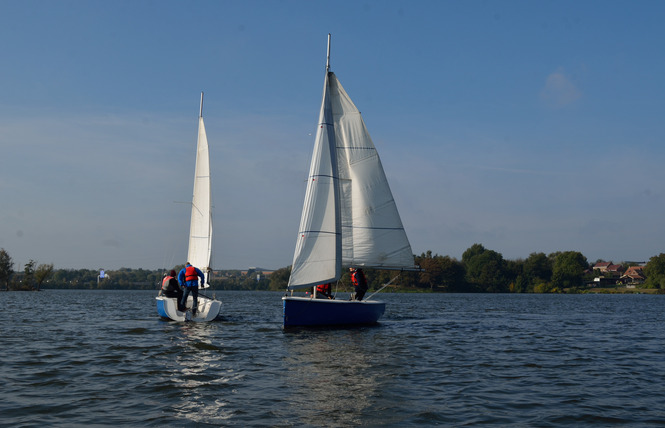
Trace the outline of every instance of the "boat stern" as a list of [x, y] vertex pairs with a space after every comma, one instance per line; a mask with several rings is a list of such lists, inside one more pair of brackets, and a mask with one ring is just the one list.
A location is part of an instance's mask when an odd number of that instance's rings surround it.
[[284, 327], [295, 326], [368, 325], [375, 324], [385, 312], [385, 303], [371, 300], [365, 301], [334, 300], [284, 296], [283, 301], [283, 311]]

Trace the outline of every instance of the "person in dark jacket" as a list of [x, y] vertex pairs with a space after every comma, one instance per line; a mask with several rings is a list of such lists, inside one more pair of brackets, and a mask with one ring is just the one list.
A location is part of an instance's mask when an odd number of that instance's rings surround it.
[[179, 285], [176, 278], [176, 274], [175, 270], [171, 270], [168, 275], [165, 276], [163, 280], [161, 289], [164, 296], [172, 298], [176, 298], [178, 309], [180, 312], [185, 310], [181, 302], [183, 294], [183, 291]]
[[205, 277], [201, 270], [193, 266], [188, 261], [185, 267], [178, 273], [178, 281], [185, 289], [182, 299], [182, 306], [186, 308], [187, 299], [191, 291], [193, 298], [192, 314], [196, 316], [198, 305], [198, 279], [201, 278], [201, 284], [204, 285]]
[[367, 281], [365, 277], [364, 272], [359, 267], [358, 269], [354, 268], [349, 268], [351, 273], [351, 277], [352, 283], [355, 289], [355, 300], [361, 301], [365, 294], [368, 289]]

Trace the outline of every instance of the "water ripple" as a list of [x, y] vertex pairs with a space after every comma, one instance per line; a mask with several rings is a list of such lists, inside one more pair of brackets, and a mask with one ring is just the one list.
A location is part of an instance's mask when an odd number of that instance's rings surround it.
[[152, 292], [102, 291], [45, 291], [37, 293], [3, 292], [0, 296], [0, 308], [13, 315], [0, 321], [0, 374], [4, 380], [0, 404], [0, 424], [10, 426], [318, 426], [470, 426], [482, 424], [502, 426], [644, 426], [665, 424], [665, 412], [661, 410], [665, 394], [662, 345], [665, 341], [665, 316], [662, 310], [662, 296], [428, 295], [385, 294], [387, 313], [379, 326], [350, 329], [281, 329], [281, 293], [217, 292], [225, 303], [223, 320], [205, 324], [164, 322], [157, 317]]

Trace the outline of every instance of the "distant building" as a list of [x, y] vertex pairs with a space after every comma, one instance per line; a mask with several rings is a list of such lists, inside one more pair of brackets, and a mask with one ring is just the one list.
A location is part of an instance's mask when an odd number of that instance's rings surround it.
[[641, 284], [645, 282], [646, 278], [644, 274], [642, 266], [633, 266], [629, 267], [621, 277], [620, 280], [623, 284], [631, 284], [629, 285]]
[[260, 274], [265, 277], [269, 276], [275, 271], [255, 267], [251, 267], [247, 270], [241, 271], [241, 275], [246, 276], [250, 275], [251, 276], [255, 275], [256, 274]]
[[596, 263], [593, 267], [593, 270], [597, 270], [601, 272], [602, 273], [604, 273], [612, 263], [610, 262], [598, 262], [600, 263]]
[[623, 272], [624, 269], [622, 265], [618, 264], [612, 264], [608, 266], [606, 272], [607, 272], [619, 275]]
[[617, 282], [617, 278], [595, 277], [593, 281], [589, 281], [585, 284], [589, 287], [609, 287], [616, 286]]
[[593, 265], [593, 270], [598, 270], [602, 274], [608, 274], [612, 276], [619, 276], [624, 269], [622, 265], [618, 264], [614, 264], [611, 262], [600, 262]]

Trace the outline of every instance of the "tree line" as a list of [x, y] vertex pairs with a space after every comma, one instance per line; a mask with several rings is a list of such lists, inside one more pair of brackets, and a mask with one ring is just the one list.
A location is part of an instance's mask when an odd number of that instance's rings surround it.
[[[499, 253], [476, 242], [464, 252], [461, 260], [428, 252], [414, 256], [415, 265], [420, 266], [420, 271], [395, 271], [364, 269], [370, 290], [376, 290], [390, 282], [390, 288], [401, 291], [518, 293], [542, 293], [575, 292], [583, 289], [599, 273], [592, 271], [592, 265], [582, 253], [575, 251], [549, 253], [531, 253], [526, 259], [507, 260]], [[0, 284], [7, 290], [37, 290], [46, 288], [89, 289], [136, 289], [159, 290], [164, 274], [170, 269], [153, 270], [124, 268], [108, 271], [101, 279], [99, 270], [83, 269], [54, 269], [53, 264], [38, 264], [31, 259], [25, 266], [23, 272], [13, 272], [13, 260], [4, 249], [0, 249]], [[217, 271], [210, 282], [214, 290], [285, 290], [290, 276], [290, 266], [276, 270], [268, 275], [259, 270], [242, 271], [238, 270]], [[665, 291], [665, 253], [651, 258], [643, 269], [647, 278], [643, 288], [653, 288]], [[336, 286], [337, 291], [352, 291], [349, 273], [345, 271]], [[174, 270], [178, 271], [184, 266], [175, 266]]]

